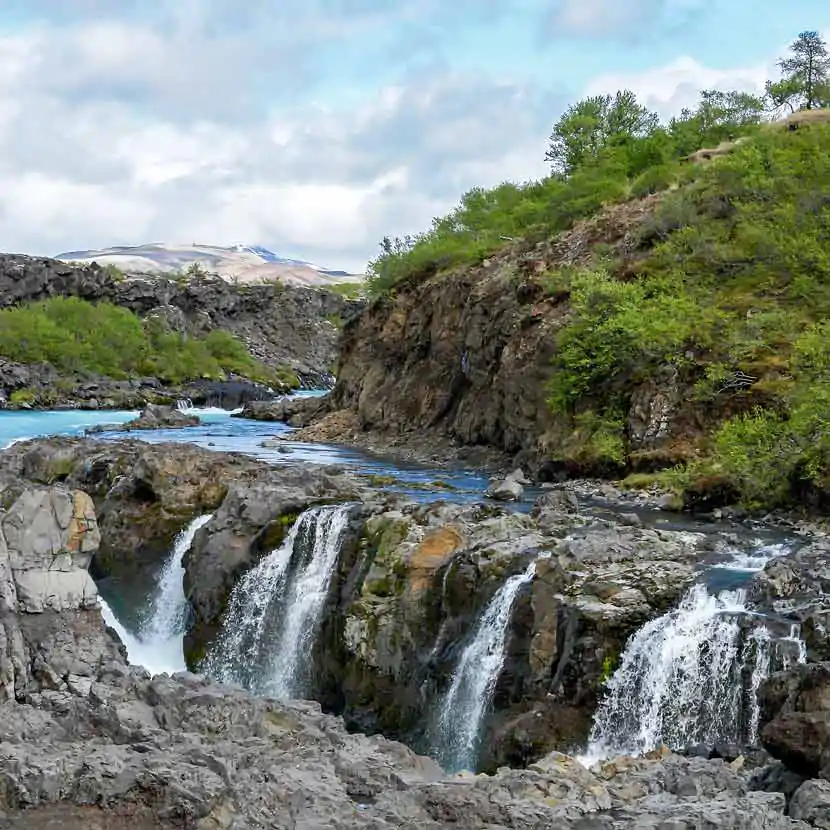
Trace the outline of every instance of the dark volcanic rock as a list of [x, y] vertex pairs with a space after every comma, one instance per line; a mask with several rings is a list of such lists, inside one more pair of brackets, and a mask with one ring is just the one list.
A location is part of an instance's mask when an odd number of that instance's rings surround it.
[[568, 511], [573, 505], [565, 498], [557, 525], [553, 520], [551, 503], [544, 528], [531, 517], [493, 506], [407, 505], [373, 514], [366, 520], [365, 543], [342, 560], [323, 629], [318, 669], [320, 699], [359, 730], [376, 731], [419, 744], [437, 701], [446, 689], [463, 647], [484, 608], [506, 579], [537, 559], [535, 580], [518, 596], [513, 611], [506, 663], [495, 692], [495, 714], [490, 718], [482, 763], [488, 770], [504, 763], [527, 763], [548, 751], [570, 747], [584, 741], [608, 665], [615, 665], [628, 637], [647, 620], [665, 611], [687, 588], [695, 576], [696, 540], [685, 535], [583, 520]]
[[773, 674], [759, 689], [759, 700], [761, 708], [760, 733], [763, 745], [773, 756], [782, 760], [789, 768], [805, 776], [830, 775], [830, 662], [795, 666], [790, 670]]
[[[526, 770], [503, 770], [494, 776], [447, 778], [435, 763], [388, 739], [347, 733], [340, 719], [322, 714], [315, 703], [271, 701], [188, 673], [150, 678], [144, 668], [127, 666], [123, 649], [112, 630], [104, 627], [85, 563], [100, 539], [90, 499], [85, 494], [62, 487], [26, 489], [0, 518], [0, 824], [10, 828], [147, 828], [198, 830], [329, 828], [333, 830], [467, 830], [610, 827], [669, 828], [688, 826], [781, 830], [803, 826], [785, 817], [783, 795], [753, 791], [737, 769], [721, 762], [659, 754], [647, 760], [622, 759], [590, 771], [566, 756], [550, 755]], [[820, 786], [795, 796], [792, 807], [813, 820], [825, 799]], [[55, 602], [47, 609], [32, 608], [26, 599], [38, 583]], [[48, 537], [66, 550], [57, 560], [42, 547]], [[79, 584], [92, 587], [78, 594]]]

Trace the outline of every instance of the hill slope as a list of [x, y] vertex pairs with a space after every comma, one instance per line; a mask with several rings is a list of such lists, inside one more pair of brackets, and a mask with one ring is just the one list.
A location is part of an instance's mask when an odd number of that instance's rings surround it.
[[[570, 217], [571, 229], [552, 234], [544, 226], [526, 227], [522, 239], [495, 251], [478, 245], [490, 229], [519, 221], [504, 192], [479, 196], [491, 209], [490, 225], [473, 233], [455, 216], [453, 233], [428, 235], [410, 248], [390, 252], [374, 267], [375, 302], [346, 328], [333, 405], [351, 415], [345, 424], [392, 435], [422, 430], [467, 444], [483, 443], [517, 456], [543, 479], [567, 475], [622, 475], [674, 469], [661, 477], [692, 503], [741, 500], [754, 507], [781, 504], [805, 497], [821, 500], [830, 489], [830, 337], [830, 129], [822, 112], [809, 123], [758, 126], [747, 140], [682, 161], [647, 167], [633, 179], [607, 161], [569, 180], [542, 183], [518, 206], [526, 211], [531, 196], [540, 215]], [[329, 416], [328, 433], [337, 430], [338, 416]]]

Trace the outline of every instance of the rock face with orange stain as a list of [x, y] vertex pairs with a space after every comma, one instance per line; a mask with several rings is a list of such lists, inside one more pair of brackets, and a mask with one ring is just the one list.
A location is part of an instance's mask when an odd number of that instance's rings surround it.
[[36, 613], [47, 610], [60, 611], [95, 607], [97, 603], [97, 589], [87, 570], [90, 559], [101, 542], [92, 499], [85, 492], [63, 488], [34, 488], [22, 492], [0, 519], [0, 573], [5, 575], [2, 593], [5, 604], [14, 610]]
[[645, 622], [663, 612], [694, 579], [699, 540], [691, 535], [624, 525], [581, 514], [573, 493], [553, 491], [540, 498], [531, 514], [522, 514], [494, 504], [409, 504], [365, 505], [355, 528], [361, 539], [343, 549], [321, 634], [315, 646], [315, 696], [327, 708], [343, 714], [350, 728], [383, 734], [425, 748], [431, 719], [486, 608], [507, 579], [535, 562], [535, 577], [515, 599], [511, 612], [503, 665], [496, 682], [494, 709], [487, 721], [481, 763], [489, 770], [508, 762], [523, 764], [551, 750], [579, 744], [585, 738], [609, 666], [615, 665], [628, 637]]

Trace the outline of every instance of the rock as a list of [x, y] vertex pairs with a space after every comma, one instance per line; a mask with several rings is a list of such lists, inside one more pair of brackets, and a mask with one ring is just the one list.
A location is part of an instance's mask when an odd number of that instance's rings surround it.
[[[180, 281], [144, 275], [117, 276], [95, 264], [79, 266], [44, 258], [5, 254], [0, 256], [0, 308], [57, 296], [75, 296], [91, 301], [109, 301], [145, 318], [156, 318], [177, 332], [202, 336], [217, 328], [231, 332], [247, 346], [251, 355], [272, 367], [284, 367], [284, 391], [303, 381], [307, 386], [330, 387], [333, 381], [330, 368], [337, 358], [337, 332], [328, 321], [332, 315], [347, 319], [362, 307], [362, 301], [348, 300], [328, 290], [277, 283], [238, 286], [215, 276]], [[0, 359], [0, 391], [6, 402], [13, 391], [25, 390], [34, 396], [30, 403], [43, 407], [62, 405], [109, 408], [140, 408], [149, 402], [159, 402], [159, 396], [176, 397], [175, 390], [164, 389], [156, 379], [141, 379], [136, 387], [132, 382], [80, 375], [62, 375], [50, 367], [16, 364]], [[233, 407], [275, 392], [243, 378], [229, 377], [225, 385], [207, 381], [187, 385], [185, 395], [197, 403]]]
[[236, 417], [271, 422], [283, 422], [295, 427], [304, 427], [321, 417], [328, 411], [329, 402], [327, 396], [299, 398], [284, 397], [273, 401], [251, 401], [246, 404], [242, 411], [232, 416]]
[[579, 514], [579, 501], [575, 492], [571, 489], [560, 485], [550, 489], [534, 501], [531, 513], [543, 526], [554, 526], [561, 523], [563, 519], [567, 521], [572, 517]]
[[5, 607], [30, 612], [57, 611], [97, 607], [97, 589], [86, 569], [101, 540], [92, 502], [85, 492], [56, 489], [25, 490], [0, 518], [0, 559], [5, 559], [6, 566], [0, 565], [0, 575], [11, 576], [11, 582], [0, 588]]
[[524, 490], [522, 484], [518, 481], [509, 477], [500, 481], [496, 480], [492, 481], [485, 494], [489, 498], [501, 501], [519, 501], [522, 499]]
[[278, 547], [301, 512], [315, 504], [333, 501], [349, 501], [359, 498], [363, 491], [351, 475], [329, 473], [313, 464], [299, 467], [283, 468], [265, 467], [258, 476], [247, 481], [228, 481], [226, 495], [216, 510], [212, 520], [195, 540], [185, 559], [185, 590], [194, 612], [194, 623], [185, 638], [185, 653], [190, 665], [196, 665], [218, 630], [228, 598], [235, 582], [262, 557]]
[[[511, 513], [498, 506], [406, 505], [370, 513], [365, 524], [365, 541], [341, 559], [337, 584], [333, 586], [314, 671], [321, 684], [316, 693], [326, 708], [342, 711], [350, 727], [416, 742], [423, 739], [423, 727], [458, 663], [459, 643], [466, 643], [481, 613], [507, 576], [524, 570], [529, 561], [536, 559], [536, 578], [514, 604], [505, 664], [495, 691], [495, 708], [484, 737], [483, 768], [492, 770], [505, 763], [526, 764], [552, 749], [564, 749], [584, 742], [604, 679], [634, 630], [675, 603], [695, 578], [699, 537], [616, 525], [611, 522], [592, 522], [572, 514], [560, 514], [554, 531], [534, 517]], [[565, 492], [565, 507], [574, 506]]]
[[[447, 777], [434, 762], [393, 741], [348, 732], [342, 721], [309, 702], [275, 702], [188, 672], [151, 678], [143, 669], [126, 665], [124, 652], [96, 610], [69, 607], [31, 614], [19, 603], [0, 612], [0, 785], [3, 826], [82, 829], [129, 826], [137, 828], [312, 828], [465, 830], [563, 828], [638, 826], [659, 828], [693, 826], [775, 830], [805, 826], [784, 817], [784, 795], [751, 790], [741, 770], [722, 762], [657, 753], [650, 759], [622, 759], [588, 770], [574, 759], [558, 754], [544, 756], [527, 770], [502, 769], [492, 776]], [[435, 505], [416, 515], [387, 516], [374, 530], [408, 541], [408, 590], [422, 597], [430, 579], [466, 545], [482, 544], [499, 523], [504, 536], [530, 529], [531, 519], [494, 511], [487, 520], [489, 532], [467, 537], [456, 507]], [[72, 524], [74, 512], [65, 508], [70, 491], [57, 487], [23, 492], [14, 517], [30, 517], [37, 532], [21, 532], [21, 521], [12, 521], [16, 564], [26, 570], [41, 564], [45, 541], [60, 533], [79, 570], [96, 542]], [[796, 795], [792, 807], [816, 817], [824, 795], [822, 787]], [[498, 561], [510, 562], [512, 543], [505, 538]], [[429, 515], [434, 520], [427, 533], [412, 532]], [[6, 581], [15, 578], [10, 559], [0, 572]], [[491, 555], [480, 550], [482, 566], [495, 567]], [[87, 522], [92, 520], [89, 502], [80, 499]], [[456, 530], [449, 531], [446, 520], [455, 517]]]
[[148, 429], [175, 429], [202, 425], [202, 420], [198, 417], [181, 411], [174, 407], [150, 404], [141, 412], [139, 417], [124, 424], [122, 429], [126, 431]]
[[789, 809], [790, 818], [807, 822], [810, 826], [826, 830], [830, 830], [830, 781], [822, 780], [810, 780], [801, 785], [792, 798]]
[[804, 776], [815, 776], [821, 773], [830, 774], [830, 662], [794, 666], [788, 670], [772, 674], [759, 690], [760, 718], [760, 736], [764, 748], [794, 771]]
[[86, 434], [95, 434], [113, 431], [125, 431], [167, 429], [175, 429], [199, 426], [203, 423], [199, 417], [185, 413], [172, 406], [149, 404], [142, 411], [139, 417], [121, 424], [99, 424], [86, 429]]

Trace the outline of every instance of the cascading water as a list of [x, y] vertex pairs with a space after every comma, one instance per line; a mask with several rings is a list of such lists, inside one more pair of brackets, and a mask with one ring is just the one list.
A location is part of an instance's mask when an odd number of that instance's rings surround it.
[[309, 678], [309, 658], [348, 522], [350, 504], [310, 508], [300, 516], [282, 544], [242, 578], [233, 589], [222, 631], [204, 664], [205, 672], [224, 681], [238, 683], [253, 691], [285, 698], [301, 695], [306, 689]]
[[186, 624], [187, 602], [183, 588], [185, 570], [182, 563], [185, 556], [192, 546], [196, 533], [212, 519], [212, 513], [195, 518], [183, 531], [176, 536], [172, 553], [159, 574], [150, 613], [140, 632], [140, 639], [148, 645], [165, 645], [174, 647], [179, 653], [180, 663], [184, 666], [181, 637]]
[[131, 663], [144, 666], [154, 674], [165, 672], [172, 673], [186, 668], [183, 652], [183, 636], [186, 624], [187, 602], [183, 588], [184, 569], [182, 565], [183, 559], [191, 547], [197, 531], [211, 520], [213, 514], [207, 514], [196, 518], [177, 535], [170, 556], [159, 574], [148, 615], [137, 636], [128, 632], [116, 618], [108, 604], [101, 598], [101, 608], [105, 621], [117, 631], [127, 649], [129, 659]]
[[463, 652], [448, 690], [441, 703], [432, 742], [437, 759], [449, 771], [474, 770], [478, 759], [481, 730], [492, 700], [496, 685], [504, 664], [507, 634], [514, 603], [520, 589], [532, 580], [535, 573], [535, 563], [531, 563], [524, 572], [510, 577], [494, 596], [481, 617], [472, 640]]
[[640, 755], [663, 745], [678, 749], [695, 744], [712, 745], [720, 741], [739, 743], [756, 741], [759, 711], [755, 693], [769, 673], [773, 652], [773, 638], [759, 616], [746, 608], [746, 593], [742, 590], [724, 592], [716, 597], [709, 594], [703, 584], [693, 586], [676, 609], [646, 624], [628, 641], [620, 665], [608, 683], [606, 696], [597, 710], [585, 758], [586, 762], [619, 755]]

